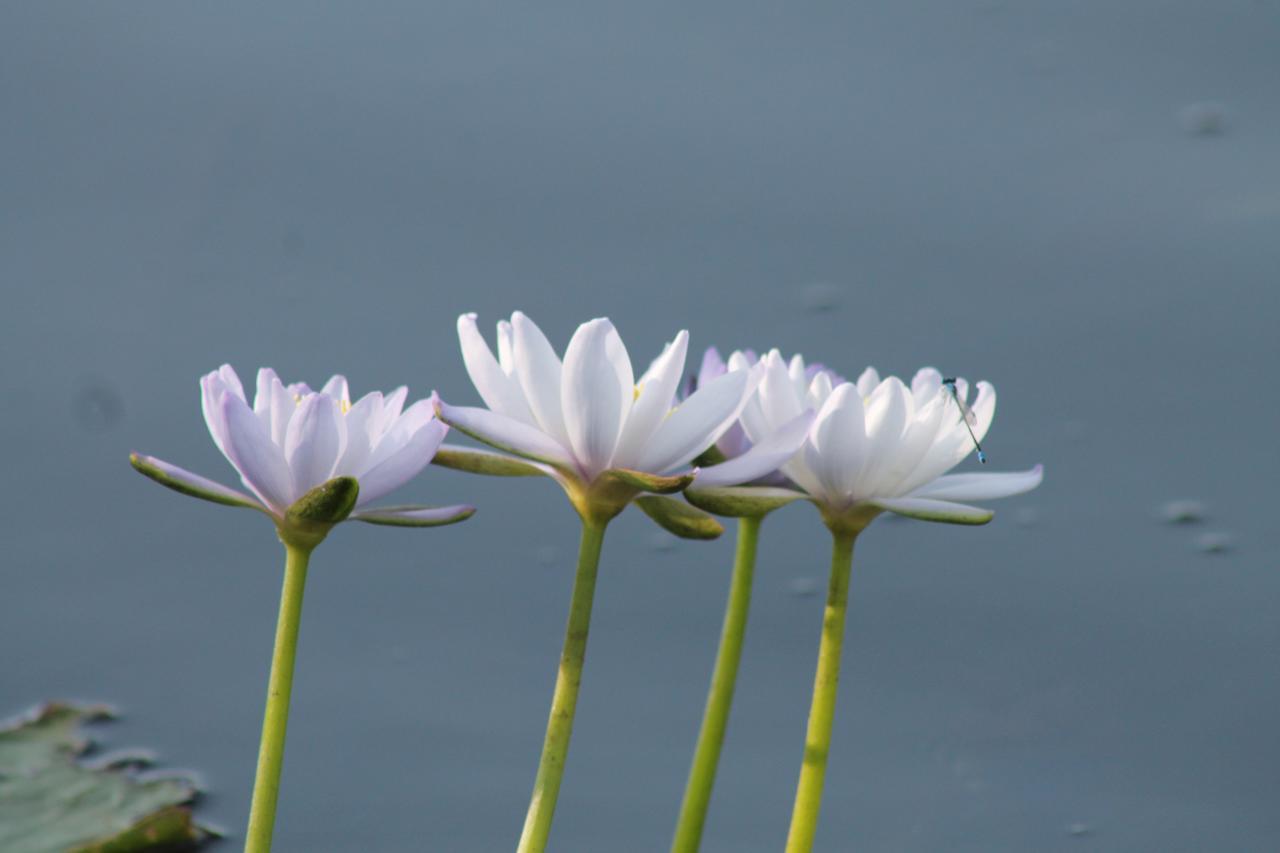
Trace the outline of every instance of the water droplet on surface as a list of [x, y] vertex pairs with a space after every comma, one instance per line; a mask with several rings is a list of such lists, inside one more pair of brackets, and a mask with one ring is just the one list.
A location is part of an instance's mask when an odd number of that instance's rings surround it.
[[122, 398], [111, 383], [101, 378], [91, 378], [83, 381], [73, 400], [73, 414], [78, 425], [87, 432], [98, 433], [107, 432], [119, 423], [124, 413], [124, 406]]
[[1212, 554], [1222, 554], [1233, 550], [1235, 543], [1234, 536], [1225, 532], [1216, 531], [1202, 533], [1195, 538], [1195, 547], [1203, 553]]
[[1222, 104], [1214, 102], [1198, 102], [1184, 105], [1178, 112], [1178, 120], [1181, 127], [1187, 134], [1195, 136], [1215, 136], [1220, 135], [1226, 130], [1226, 109]]
[[1167, 501], [1159, 507], [1159, 515], [1166, 522], [1172, 524], [1188, 524], [1203, 521], [1207, 513], [1207, 507], [1203, 502], [1192, 499], [1178, 499]]
[[805, 310], [812, 313], [821, 313], [834, 310], [841, 305], [843, 294], [843, 288], [835, 284], [826, 282], [817, 282], [806, 285], [802, 291], [802, 305]]
[[1069, 836], [1076, 837], [1082, 837], [1092, 835], [1093, 832], [1090, 826], [1081, 822], [1075, 822], [1070, 824], [1066, 827], [1066, 831]]
[[798, 597], [810, 597], [816, 595], [818, 591], [818, 584], [816, 579], [812, 577], [796, 577], [791, 579], [788, 585], [788, 589], [791, 595]]

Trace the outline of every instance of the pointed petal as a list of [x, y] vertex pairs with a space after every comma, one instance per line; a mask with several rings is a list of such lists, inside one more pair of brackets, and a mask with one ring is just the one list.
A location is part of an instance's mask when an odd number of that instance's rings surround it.
[[764, 429], [760, 430], [756, 424], [749, 423], [745, 424], [749, 436], [755, 441], [762, 440], [765, 436], [801, 414], [805, 408], [780, 353], [775, 348], [763, 361], [763, 377], [757, 393], [764, 417]]
[[980, 525], [988, 522], [994, 517], [994, 512], [989, 510], [946, 501], [917, 498], [912, 497], [887, 500], [876, 500], [869, 503], [896, 514], [921, 520], [970, 525]]
[[458, 505], [442, 507], [431, 507], [408, 505], [360, 510], [353, 513], [349, 518], [369, 523], [390, 526], [415, 527], [430, 527], [446, 525], [462, 521], [472, 516], [476, 511], [474, 507], [467, 505]]
[[607, 319], [596, 319], [579, 326], [565, 352], [562, 393], [562, 411], [567, 434], [577, 462], [589, 479], [609, 467], [621, 432], [623, 415], [622, 401], [624, 396], [630, 401], [632, 386], [622, 386], [611, 341], [617, 334]]
[[909, 393], [899, 378], [891, 376], [881, 382], [872, 393], [865, 406], [866, 463], [858, 477], [854, 492], [861, 497], [870, 497], [883, 493], [887, 472], [904, 463], [900, 455], [903, 451], [902, 440], [907, 426]]
[[202, 412], [208, 429], [215, 444], [222, 453], [226, 455], [226, 437], [227, 431], [225, 419], [222, 412], [222, 398], [228, 393], [227, 389], [218, 372], [214, 370], [200, 379]]
[[132, 466], [141, 473], [158, 483], [183, 494], [226, 505], [243, 507], [262, 510], [262, 506], [258, 501], [240, 492], [154, 457], [134, 453], [129, 456]]
[[473, 384], [488, 408], [495, 412], [526, 423], [533, 423], [533, 418], [520, 387], [501, 367], [476, 327], [476, 314], [462, 314], [458, 320], [457, 327], [465, 365]]
[[540, 463], [534, 463], [518, 458], [486, 450], [447, 444], [442, 444], [432, 458], [432, 464], [451, 469], [492, 476], [550, 476], [552, 469]]
[[517, 311], [512, 316], [513, 342], [514, 352], [512, 358], [514, 370], [536, 422], [542, 430], [562, 444], [569, 444], [561, 407], [561, 388], [562, 364], [550, 343], [536, 324], [524, 314]]
[[942, 374], [935, 368], [926, 367], [919, 369], [912, 379], [911, 390], [917, 406], [921, 406], [935, 396], [941, 387]]
[[350, 404], [350, 399], [348, 382], [344, 375], [334, 374], [321, 389], [321, 393], [327, 394], [340, 403]]
[[230, 364], [223, 364], [216, 372], [219, 377], [229, 391], [237, 396], [243, 401], [247, 401], [242, 384], [236, 372]]
[[859, 392], [864, 398], [869, 397], [881, 381], [878, 371], [872, 367], [868, 367], [860, 375], [856, 383]]
[[468, 436], [501, 450], [541, 462], [571, 469], [575, 467], [572, 457], [568, 451], [544, 433], [532, 426], [485, 409], [469, 407], [452, 407], [440, 401], [438, 409], [441, 420]]
[[272, 389], [274, 383], [278, 383], [279, 379], [275, 371], [268, 367], [262, 367], [258, 371], [256, 379], [256, 389], [253, 404], [253, 410], [265, 424], [269, 425], [270, 420]]
[[1037, 465], [1028, 471], [1013, 472], [971, 473], [944, 475], [913, 492], [911, 497], [961, 501], [997, 499], [1027, 492], [1039, 486], [1043, 478], [1043, 465]]
[[753, 446], [743, 454], [720, 464], [701, 469], [695, 481], [698, 486], [706, 488], [733, 485], [754, 481], [775, 471], [799, 451], [816, 416], [811, 409], [791, 421], [764, 441]]
[[371, 469], [359, 476], [360, 490], [359, 505], [363, 505], [395, 490], [417, 475], [431, 460], [448, 430], [442, 422], [433, 418], [421, 427], [397, 450]]
[[811, 430], [809, 443], [805, 447], [804, 463], [820, 483], [823, 496], [833, 499], [840, 499], [852, 496], [861, 474], [868, 463], [868, 442], [866, 436], [863, 399], [855, 385], [844, 383], [835, 389], [820, 412]]
[[498, 358], [499, 367], [509, 376], [515, 376], [515, 360], [512, 323], [501, 319], [497, 324]]
[[749, 378], [748, 371], [735, 371], [718, 378], [696, 392], [666, 417], [642, 450], [636, 467], [642, 470], [661, 473], [686, 464], [713, 443], [737, 418], [747, 398]]
[[241, 476], [244, 485], [252, 491], [274, 512], [281, 514], [293, 503], [292, 479], [281, 448], [272, 442], [264, 427], [245, 402], [233, 394], [224, 394], [220, 407], [227, 429], [226, 455]]
[[333, 472], [334, 476], [358, 476], [366, 467], [374, 448], [374, 437], [372, 425], [376, 419], [380, 418], [384, 407], [383, 394], [375, 391], [367, 394], [356, 402], [344, 416], [346, 440], [342, 454], [335, 466]]
[[725, 374], [729, 369], [716, 348], [712, 346], [705, 351], [697, 376], [694, 390]]
[[652, 365], [641, 384], [638, 397], [634, 402], [613, 457], [613, 465], [621, 467], [634, 467], [646, 445], [662, 421], [669, 413], [674, 402], [676, 390], [683, 372], [687, 353], [688, 332], [682, 330]]
[[304, 398], [290, 422], [284, 444], [284, 457], [292, 477], [292, 495], [300, 495], [330, 479], [342, 448], [342, 439], [337, 402], [326, 393], [316, 393]]

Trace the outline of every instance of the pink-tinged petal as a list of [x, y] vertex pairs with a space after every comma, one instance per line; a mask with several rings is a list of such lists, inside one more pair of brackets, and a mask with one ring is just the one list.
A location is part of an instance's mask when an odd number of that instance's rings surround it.
[[265, 420], [272, 442], [283, 448], [290, 422], [297, 412], [299, 404], [301, 398], [296, 396], [277, 378], [269, 383], [269, 417]]
[[350, 519], [388, 526], [419, 527], [429, 527], [445, 525], [463, 521], [475, 513], [475, 508], [466, 504], [442, 507], [399, 506], [361, 510], [351, 514]]
[[709, 447], [737, 418], [748, 398], [751, 378], [748, 371], [735, 371], [718, 378], [697, 391], [666, 417], [642, 450], [638, 463], [633, 467], [647, 472], [662, 473], [686, 464]]
[[769, 353], [763, 361], [763, 377], [758, 390], [758, 397], [765, 420], [764, 429], [757, 432], [754, 425], [750, 423], [744, 424], [753, 441], [759, 440], [772, 431], [791, 421], [802, 413], [806, 407], [790, 377], [786, 364], [776, 349]]
[[222, 411], [222, 400], [228, 391], [218, 372], [214, 371], [206, 375], [200, 379], [202, 412], [214, 443], [223, 454], [227, 456], [226, 443], [227, 427]]
[[224, 394], [221, 406], [227, 429], [226, 455], [240, 474], [243, 483], [275, 513], [282, 514], [293, 501], [292, 480], [281, 448], [272, 442], [264, 427], [245, 402], [233, 394]]
[[533, 418], [522, 392], [517, 383], [503, 370], [477, 328], [475, 314], [463, 314], [458, 321], [457, 327], [465, 365], [472, 382], [486, 405], [495, 412], [527, 423], [533, 423]]
[[337, 401], [324, 392], [307, 396], [302, 400], [295, 415], [290, 421], [284, 444], [284, 456], [292, 477], [292, 494], [296, 497], [327, 481], [331, 476], [342, 449], [343, 438]]
[[988, 522], [995, 516], [993, 511], [946, 501], [917, 498], [879, 499], [869, 502], [873, 505], [902, 516], [928, 521], [972, 525], [980, 525]]
[[438, 409], [440, 418], [448, 425], [477, 440], [504, 451], [552, 465], [571, 468], [575, 467], [572, 457], [568, 450], [536, 428], [486, 409], [471, 407], [456, 407], [440, 402]]
[[256, 379], [256, 389], [253, 404], [253, 409], [255, 413], [265, 424], [269, 425], [271, 414], [271, 404], [273, 383], [279, 383], [279, 377], [274, 370], [268, 367], [259, 368]]
[[335, 400], [345, 404], [350, 404], [350, 398], [348, 382], [344, 375], [334, 374], [321, 389], [321, 393], [327, 394]]
[[377, 466], [397, 452], [409, 441], [412, 435], [435, 417], [435, 405], [437, 401], [434, 396], [416, 402], [388, 424], [381, 434], [371, 435], [372, 451], [363, 465], [354, 473], [357, 477]]
[[380, 417], [383, 409], [383, 394], [375, 391], [367, 394], [351, 406], [344, 418], [347, 436], [343, 452], [335, 466], [332, 476], [358, 476], [365, 467], [374, 447], [370, 426], [374, 418]]
[[625, 395], [629, 404], [633, 385], [621, 385], [616, 353], [611, 353], [610, 337], [617, 337], [612, 325], [607, 319], [596, 319], [580, 325], [566, 349], [562, 382], [562, 412], [569, 441], [579, 465], [589, 479], [609, 467], [621, 432], [623, 417], [622, 399]]
[[966, 473], [942, 476], [912, 493], [911, 497], [926, 498], [952, 501], [989, 500], [1011, 496], [1027, 492], [1039, 486], [1043, 479], [1043, 466], [1037, 465], [1030, 470], [1019, 472]]
[[697, 376], [696, 385], [694, 390], [727, 373], [729, 369], [716, 348], [714, 346], [708, 348], [704, 354]]
[[635, 468], [645, 446], [671, 410], [687, 356], [688, 332], [681, 330], [646, 373], [646, 377], [641, 383], [638, 396], [633, 404], [613, 457], [613, 464], [617, 467]]
[[171, 464], [157, 458], [135, 453], [130, 458], [134, 468], [156, 482], [184, 494], [227, 505], [263, 510], [262, 505], [255, 499], [240, 492]]
[[407, 399], [408, 390], [407, 386], [400, 386], [385, 395], [383, 403], [383, 421], [379, 427], [380, 432], [384, 432], [395, 419], [399, 417], [403, 409], [404, 404]]
[[728, 486], [755, 481], [775, 471], [796, 454], [804, 442], [816, 414], [812, 411], [807, 411], [762, 442], [753, 446], [743, 454], [726, 462], [701, 469], [694, 483], [701, 488]]
[[242, 383], [234, 369], [228, 364], [223, 364], [216, 372], [229, 391], [237, 396], [242, 400], [247, 402]]
[[357, 507], [379, 498], [398, 488], [418, 474], [429, 462], [448, 431], [446, 426], [438, 420], [433, 419], [422, 426], [394, 453], [358, 477], [360, 489]]
[[868, 442], [864, 420], [864, 400], [855, 385], [844, 383], [835, 389], [818, 415], [810, 434], [810, 441], [805, 450], [805, 463], [821, 484], [826, 498], [841, 499], [853, 496], [863, 472], [870, 463]]
[[536, 324], [524, 314], [517, 311], [512, 316], [513, 347], [512, 362], [518, 380], [538, 426], [545, 432], [562, 444], [569, 444], [561, 406], [561, 386], [562, 364], [550, 343]]

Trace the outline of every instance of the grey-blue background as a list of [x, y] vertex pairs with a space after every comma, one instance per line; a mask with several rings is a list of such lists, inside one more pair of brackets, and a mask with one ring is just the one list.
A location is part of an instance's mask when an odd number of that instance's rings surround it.
[[[127, 714], [106, 736], [116, 745], [151, 744], [171, 763], [201, 769], [211, 792], [201, 813], [240, 836], [247, 808], [279, 583], [279, 548], [263, 519], [168, 494], [128, 470], [133, 448], [233, 482], [199, 418], [197, 376], [223, 362], [314, 382], [343, 370], [358, 391], [401, 385], [473, 404], [453, 330], [457, 313], [528, 311], [561, 347], [579, 321], [609, 314], [642, 364], [682, 326], [701, 347], [781, 346], [855, 374], [867, 363], [904, 375], [925, 363], [995, 383], [1001, 404], [987, 445], [996, 470], [1047, 464], [1043, 488], [1005, 503], [986, 529], [879, 521], [859, 545], [845, 670], [818, 848], [823, 850], [1273, 850], [1280, 846], [1278, 532], [1274, 519], [1280, 176], [1280, 7], [1276, 2], [676, 4], [30, 2], [0, 6], [0, 332], [3, 447], [0, 711], [56, 696], [113, 701]], [[576, 520], [551, 482], [482, 480], [433, 469], [401, 492], [406, 501], [477, 503], [471, 523], [431, 532], [344, 526], [318, 552], [309, 586], [278, 832], [281, 851], [490, 851], [514, 846], [536, 763], [567, 603]], [[557, 851], [654, 851], [668, 843], [714, 652], [733, 543], [669, 545], [634, 511], [610, 530], [575, 740], [552, 842]], [[823, 601], [796, 593], [807, 577], [822, 587], [828, 543], [813, 511], [797, 505], [767, 522], [740, 687], [704, 850], [780, 850], [798, 766]], [[1155, 508], [1180, 496], [1204, 500], [1211, 518], [1197, 528], [1161, 524]], [[1195, 538], [1216, 529], [1234, 537], [1230, 554], [1200, 553]]]

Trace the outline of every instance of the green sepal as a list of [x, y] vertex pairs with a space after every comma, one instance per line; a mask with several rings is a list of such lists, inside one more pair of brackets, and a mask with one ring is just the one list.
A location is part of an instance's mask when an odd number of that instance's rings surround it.
[[696, 507], [714, 514], [729, 517], [763, 517], [774, 510], [806, 496], [802, 493], [786, 488], [758, 486], [732, 486], [730, 487], [692, 488], [685, 491], [685, 498]]
[[187, 482], [175, 478], [153, 464], [145, 457], [137, 453], [130, 453], [130, 463], [135, 470], [152, 480], [179, 493], [223, 505], [262, 510], [262, 507], [245, 497], [236, 496], [229, 488], [226, 493], [201, 489]]
[[476, 513], [475, 507], [466, 507], [465, 510], [449, 518], [433, 520], [408, 518], [397, 514], [409, 511], [431, 509], [431, 507], [416, 505], [399, 505], [360, 511], [358, 515], [352, 516], [351, 520], [387, 526], [418, 528], [444, 526], [467, 520]]
[[645, 514], [670, 533], [685, 539], [709, 540], [718, 538], [724, 531], [724, 527], [713, 517], [707, 513], [680, 500], [659, 495], [646, 495], [637, 498], [635, 502]]
[[536, 465], [525, 460], [489, 451], [456, 446], [444, 445], [437, 450], [431, 462], [442, 467], [472, 473], [494, 476], [547, 476], [546, 471]]
[[703, 468], [708, 467], [728, 461], [726, 455], [714, 444], [694, 459], [692, 464], [696, 467]]
[[600, 478], [611, 478], [620, 483], [644, 492], [663, 495], [676, 493], [682, 491], [694, 482], [695, 476], [692, 472], [680, 475], [668, 476], [657, 475], [628, 469], [615, 468], [605, 471]]
[[323, 540], [333, 526], [345, 520], [355, 507], [359, 492], [359, 484], [355, 477], [344, 476], [334, 478], [310, 490], [291, 505], [278, 525], [281, 539], [288, 545], [308, 549], [313, 548]]

